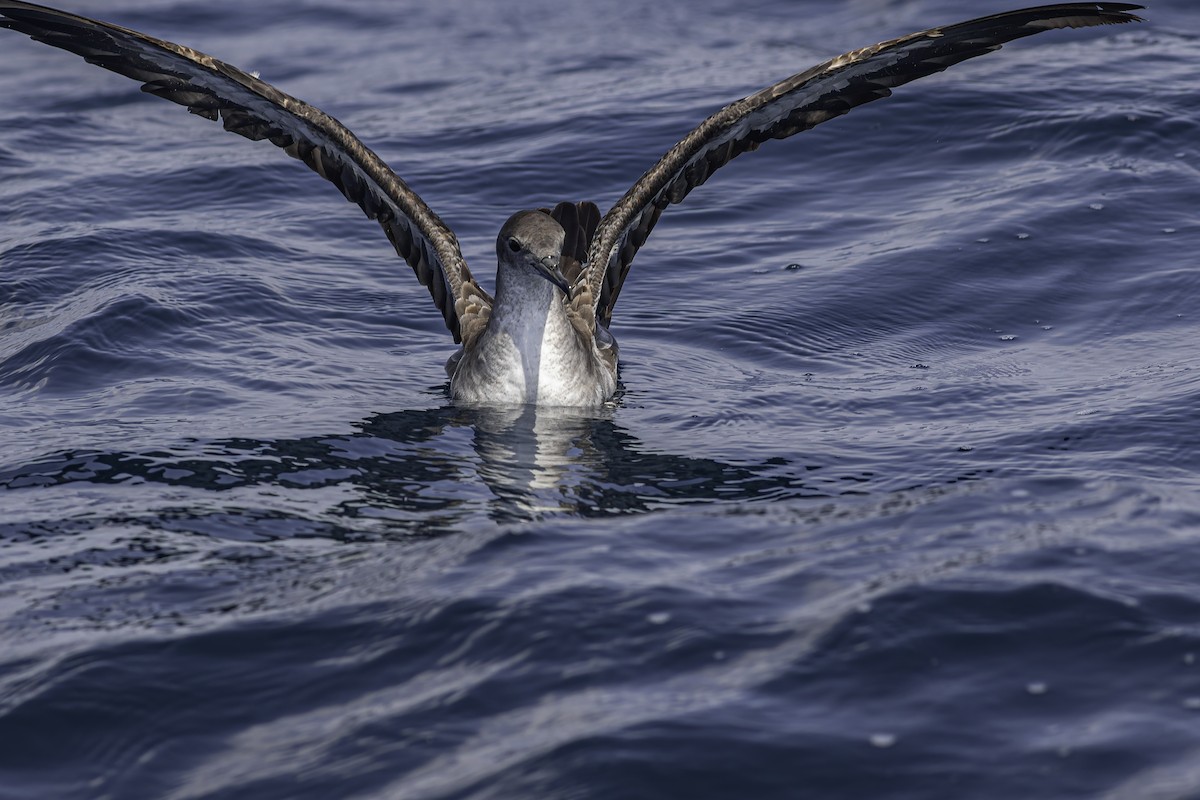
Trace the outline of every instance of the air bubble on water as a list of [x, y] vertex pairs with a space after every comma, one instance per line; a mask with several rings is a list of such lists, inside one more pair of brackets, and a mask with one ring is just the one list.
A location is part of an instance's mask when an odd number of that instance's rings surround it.
[[1020, 240], [1025, 240], [1030, 238], [1030, 233], [1018, 233], [1015, 237]]
[[667, 612], [655, 612], [647, 615], [647, 619], [651, 624], [660, 625], [667, 623], [671, 619], [671, 615]]
[[1104, 209], [1104, 205], [1101, 203], [1093, 203], [1089, 205], [1089, 209], [1098, 211]]
[[1004, 334], [998, 337], [1002, 341], [1012, 341], [1018, 338], [1016, 335], [1010, 334]]
[[869, 738], [870, 744], [875, 747], [883, 749], [890, 748], [896, 743], [897, 739], [896, 735], [889, 733], [874, 733]]
[[1053, 325], [1044, 325], [1040, 326], [1042, 330], [1048, 331], [1053, 329]]
[[977, 243], [985, 244], [990, 242], [990, 238], [984, 237], [976, 239]]

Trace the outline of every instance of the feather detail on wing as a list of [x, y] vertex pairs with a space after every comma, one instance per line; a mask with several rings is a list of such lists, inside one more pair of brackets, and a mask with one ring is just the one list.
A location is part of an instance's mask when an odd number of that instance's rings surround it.
[[374, 153], [337, 120], [315, 108], [238, 69], [198, 51], [114, 25], [28, 3], [0, 0], [0, 26], [23, 32], [34, 39], [79, 55], [89, 62], [142, 82], [142, 90], [187, 107], [190, 112], [211, 120], [221, 120], [225, 129], [253, 140], [267, 139], [335, 185], [349, 201], [356, 203], [368, 217], [379, 222], [398, 254], [410, 264], [422, 284], [427, 286], [456, 341], [470, 341], [484, 330], [493, 300], [473, 279], [452, 230]]
[[579, 203], [561, 202], [552, 209], [538, 209], [554, 218], [564, 228], [564, 239], [559, 268], [572, 288], [571, 295], [568, 301], [569, 318], [585, 341], [592, 341], [596, 333], [596, 322], [595, 305], [588, 283], [584, 280], [587, 252], [601, 218], [599, 208], [593, 203], [585, 201]]
[[961, 61], [999, 49], [1003, 43], [1053, 28], [1080, 27], [1140, 21], [1131, 11], [1142, 7], [1125, 3], [1094, 2], [1058, 4], [1003, 13], [920, 32], [850, 52], [776, 83], [711, 115], [644, 174], [600, 222], [587, 256], [587, 282], [600, 323], [607, 326], [618, 294], [635, 255], [668, 205], [680, 202], [716, 170], [744, 152], [754, 150], [767, 140], [791, 137], [867, 102], [889, 96], [892, 88], [942, 70]]

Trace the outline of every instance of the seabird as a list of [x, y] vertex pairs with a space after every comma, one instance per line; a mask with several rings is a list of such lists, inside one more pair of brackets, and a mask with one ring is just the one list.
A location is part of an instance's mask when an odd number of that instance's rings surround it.
[[142, 90], [170, 100], [247, 138], [272, 142], [325, 178], [381, 226], [396, 250], [429, 290], [460, 350], [447, 363], [452, 401], [460, 405], [535, 404], [592, 407], [611, 399], [617, 387], [617, 345], [608, 330], [615, 302], [635, 256], [667, 206], [678, 203], [720, 167], [771, 139], [784, 139], [888, 94], [895, 87], [999, 48], [1006, 42], [1048, 30], [1140, 21], [1132, 12], [1143, 6], [1112, 2], [1063, 3], [1001, 13], [907, 35], [844, 54], [784, 79], [713, 113], [655, 163], [603, 217], [591, 201], [517, 212], [502, 226], [496, 244], [497, 272], [494, 298], [471, 275], [454, 233], [399, 176], [337, 120], [248, 73], [201, 52], [115, 25], [18, 0], [0, 0], [0, 27], [10, 28], [143, 83]]

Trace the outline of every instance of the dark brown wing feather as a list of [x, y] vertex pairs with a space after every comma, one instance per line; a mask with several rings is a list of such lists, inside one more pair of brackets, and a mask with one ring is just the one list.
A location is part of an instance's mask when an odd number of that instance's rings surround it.
[[561, 256], [561, 269], [570, 284], [575, 285], [583, 273], [589, 247], [601, 218], [599, 208], [593, 203], [585, 201], [579, 203], [561, 202], [552, 209], [538, 209], [554, 218], [563, 227], [565, 235]]
[[297, 158], [335, 186], [382, 227], [399, 255], [411, 265], [422, 284], [427, 286], [456, 341], [471, 340], [485, 327], [493, 299], [473, 281], [453, 232], [385, 163], [342, 124], [323, 112], [234, 67], [205, 54], [122, 27], [16, 0], [0, 0], [0, 25], [27, 34], [34, 39], [77, 54], [89, 62], [142, 82], [143, 90], [187, 107], [190, 112], [211, 120], [221, 119], [225, 129], [253, 140], [266, 139]]
[[667, 205], [681, 202], [692, 189], [704, 183], [714, 171], [742, 153], [757, 149], [764, 141], [792, 136], [873, 100], [889, 96], [892, 88], [944, 69], [958, 62], [999, 49], [1003, 43], [1054, 28], [1081, 27], [1139, 21], [1131, 12], [1142, 7], [1133, 4], [1101, 2], [1059, 4], [1003, 13], [913, 34], [847, 53], [772, 85], [713, 114], [674, 147], [646, 172], [600, 222], [587, 257], [588, 284], [600, 323], [607, 325], [619, 292], [633, 260]]

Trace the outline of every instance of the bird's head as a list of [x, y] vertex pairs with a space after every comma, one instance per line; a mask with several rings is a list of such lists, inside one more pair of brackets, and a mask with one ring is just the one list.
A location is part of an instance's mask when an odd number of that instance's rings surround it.
[[561, 270], [561, 254], [565, 236], [564, 230], [559, 223], [546, 213], [535, 211], [520, 211], [510, 217], [501, 229], [497, 241], [497, 259], [501, 269], [507, 267], [520, 275], [535, 275], [550, 282], [569, 297], [571, 292], [571, 287]]

